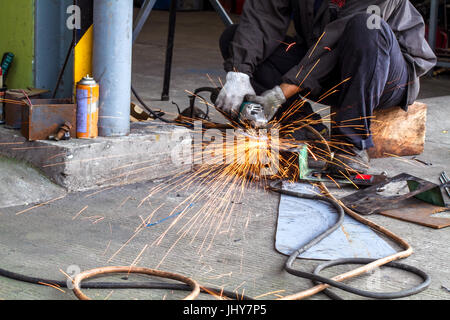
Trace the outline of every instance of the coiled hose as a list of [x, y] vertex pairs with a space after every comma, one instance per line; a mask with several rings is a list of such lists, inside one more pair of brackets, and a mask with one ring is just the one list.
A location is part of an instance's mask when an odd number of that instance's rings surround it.
[[[400, 256], [399, 254], [383, 259], [372, 259], [358, 258], [340, 259], [327, 262], [320, 265], [315, 269], [314, 273], [304, 272], [293, 268], [293, 265], [299, 255], [303, 253], [327, 237], [342, 225], [345, 214], [345, 207], [333, 197], [326, 197], [319, 195], [305, 194], [283, 189], [270, 184], [269, 190], [286, 195], [306, 199], [322, 201], [328, 202], [337, 210], [338, 218], [336, 223], [330, 228], [305, 245], [293, 252], [286, 262], [285, 267], [286, 271], [296, 276], [311, 280], [317, 285], [315, 289], [321, 289], [316, 292], [310, 289], [282, 299], [301, 299], [319, 292], [323, 290], [326, 295], [333, 299], [341, 299], [339, 296], [327, 289], [324, 284], [338, 288], [357, 295], [375, 299], [395, 299], [410, 296], [418, 293], [424, 290], [429, 286], [431, 279], [426, 273], [419, 269], [408, 265], [395, 262], [384, 262], [391, 258], [393, 260]], [[341, 279], [336, 277], [332, 279], [326, 278], [319, 275], [320, 271], [330, 267], [345, 264], [363, 264], [367, 266], [355, 270], [353, 276], [370, 271], [382, 265], [403, 270], [415, 274], [424, 280], [422, 283], [414, 287], [396, 292], [380, 293], [361, 290], [341, 283]], [[386, 235], [390, 236], [391, 239], [398, 240], [391, 232], [382, 232]], [[358, 219], [366, 225], [373, 226], [373, 222], [362, 221]], [[401, 245], [405, 245], [405, 241], [395, 241]], [[377, 231], [384, 230], [380, 226]]]
[[[85, 289], [154, 289], [184, 291], [191, 291], [192, 287], [186, 284], [147, 282], [141, 281], [139, 282], [89, 282], [81, 283], [78, 287]], [[14, 280], [39, 285], [53, 285], [62, 288], [68, 288], [68, 281], [63, 281], [29, 276], [13, 272], [0, 268], [0, 276]], [[200, 286], [200, 292], [207, 294], [213, 294], [220, 296], [227, 297], [231, 299], [254, 300], [246, 295], [240, 295], [237, 297], [236, 293], [218, 288]], [[121, 273], [127, 273], [133, 268], [127, 267], [114, 267], [119, 271], [125, 268], [127, 269]]]

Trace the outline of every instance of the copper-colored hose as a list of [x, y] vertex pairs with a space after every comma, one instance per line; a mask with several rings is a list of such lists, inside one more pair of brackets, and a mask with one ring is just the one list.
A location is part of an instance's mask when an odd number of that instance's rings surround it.
[[[352, 278], [371, 271], [390, 262], [408, 257], [413, 253], [413, 249], [405, 240], [383, 227], [378, 225], [373, 222], [362, 217], [358, 214], [344, 205], [343, 203], [334, 197], [323, 183], [320, 183], [320, 185], [328, 197], [338, 202], [349, 216], [360, 222], [385, 235], [405, 249], [402, 251], [384, 258], [379, 259], [373, 262], [340, 275], [333, 277], [332, 280], [339, 282]], [[300, 300], [312, 296], [332, 286], [325, 284], [321, 284], [311, 288], [279, 299], [280, 300]]]
[[[354, 211], [347, 207], [330, 192], [323, 182], [319, 182], [320, 186], [324, 192], [326, 196], [339, 203], [346, 213], [353, 218], [358, 221], [383, 234], [402, 247], [405, 250], [387, 257], [382, 258], [368, 264], [332, 278], [332, 280], [339, 282], [367, 273], [390, 262], [408, 257], [413, 253], [413, 249], [406, 241], [387, 229], [371, 221], [364, 218]], [[321, 284], [304, 291], [280, 298], [279, 300], [298, 300], [306, 298], [318, 293], [330, 287], [328, 284]], [[322, 135], [311, 127], [307, 125], [307, 129], [314, 133], [320, 140], [325, 141], [325, 144], [331, 156], [331, 152], [328, 144]]]
[[192, 288], [192, 292], [182, 300], [193, 300], [199, 296], [200, 292], [200, 288], [199, 284], [195, 281], [187, 277], [173, 273], [157, 270], [146, 268], [125, 266], [121, 267], [120, 266], [116, 267], [115, 266], [111, 267], [103, 267], [90, 270], [84, 272], [79, 274], [74, 278], [73, 283], [74, 286], [73, 291], [76, 296], [81, 300], [92, 300], [82, 292], [80, 288], [80, 283], [84, 280], [94, 277], [107, 274], [122, 273], [133, 273], [144, 274], [164, 278], [176, 280], [182, 282], [186, 284]]

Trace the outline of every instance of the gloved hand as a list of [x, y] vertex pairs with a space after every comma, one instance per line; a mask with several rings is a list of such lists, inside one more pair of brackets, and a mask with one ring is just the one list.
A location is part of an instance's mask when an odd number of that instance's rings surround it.
[[218, 97], [216, 101], [216, 106], [223, 111], [229, 114], [237, 114], [243, 102], [246, 95], [250, 95], [254, 96], [256, 94], [250, 82], [250, 78], [247, 74], [236, 72], [228, 72], [226, 78], [226, 82], [224, 86], [220, 92]]
[[286, 102], [287, 100], [280, 86], [277, 86], [272, 89], [265, 92], [260, 96], [247, 96], [246, 99], [249, 102], [253, 102], [259, 104], [263, 106], [266, 118], [270, 121], [273, 117], [280, 106]]

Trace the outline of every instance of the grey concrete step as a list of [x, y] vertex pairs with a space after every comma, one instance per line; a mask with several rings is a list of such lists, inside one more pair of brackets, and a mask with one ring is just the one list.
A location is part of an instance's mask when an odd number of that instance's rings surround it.
[[53, 182], [63, 187], [68, 191], [80, 191], [115, 185], [120, 185], [166, 177], [191, 169], [191, 164], [179, 163], [172, 153], [179, 149], [191, 145], [190, 136], [185, 134], [187, 130], [180, 127], [153, 122], [155, 123], [133, 123], [130, 135], [125, 137], [106, 138], [102, 137], [90, 140], [73, 139], [66, 141], [40, 141], [28, 142], [19, 131], [7, 129], [0, 125], [0, 155], [29, 163], [38, 169]]
[[12, 159], [5, 158], [0, 156], [0, 208], [26, 205], [34, 203], [43, 202], [59, 197], [63, 196], [67, 193], [63, 188], [51, 182], [50, 180], [43, 176], [41, 172], [23, 162]]

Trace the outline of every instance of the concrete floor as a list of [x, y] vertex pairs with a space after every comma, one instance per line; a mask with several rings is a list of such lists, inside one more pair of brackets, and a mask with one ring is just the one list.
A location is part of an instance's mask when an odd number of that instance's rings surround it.
[[[153, 187], [170, 184], [169, 178], [124, 186], [80, 193], [70, 193], [60, 200], [23, 212], [33, 206], [22, 202], [0, 209], [0, 267], [29, 275], [64, 280], [61, 270], [67, 272], [70, 266], [76, 266], [83, 270], [111, 265], [137, 265], [180, 273], [192, 277], [204, 285], [216, 286], [253, 297], [272, 292], [283, 296], [309, 288], [311, 283], [288, 274], [283, 268], [286, 257], [275, 251], [274, 244], [279, 196], [256, 188], [248, 189], [228, 218], [227, 223], [211, 243], [207, 227], [192, 230], [181, 240], [179, 230], [208, 199], [202, 198], [192, 204], [191, 210], [184, 215], [158, 245], [154, 242], [175, 220], [169, 220], [145, 229], [133, 238], [134, 232], [144, 219], [161, 206], [151, 221], [159, 221], [169, 216], [174, 208], [202, 186], [194, 184], [188, 189], [181, 189], [182, 185], [167, 193], [156, 193], [140, 207], [139, 205]], [[179, 13], [171, 97], [180, 107], [188, 104], [186, 91], [211, 84], [207, 74], [217, 83], [216, 79], [225, 75], [217, 45], [217, 40], [223, 28], [219, 18], [212, 13]], [[438, 175], [444, 170], [450, 171], [449, 107], [450, 97], [450, 82], [444, 78], [436, 79], [424, 79], [420, 100], [429, 105], [426, 147], [422, 159], [431, 161], [433, 165], [429, 167], [408, 159], [379, 159], [372, 162], [373, 167], [392, 176], [404, 172], [438, 183]], [[450, 288], [449, 250], [450, 228], [437, 230], [376, 215], [369, 218], [402, 237], [412, 245], [415, 253], [404, 262], [422, 268], [432, 276], [432, 283], [429, 289], [407, 299], [450, 299], [450, 294], [444, 287]], [[168, 16], [167, 12], [154, 12], [135, 46], [133, 80], [137, 89], [151, 106], [173, 114], [176, 110], [172, 104], [160, 102]], [[70, 290], [63, 292], [52, 288], [27, 284], [0, 277], [0, 299], [76, 299]], [[370, 290], [393, 291], [418, 283], [418, 279], [398, 271], [383, 268], [378, 272], [349, 281], [353, 285]], [[89, 295], [96, 299], [178, 299], [185, 293], [155, 290], [88, 290]], [[299, 260], [296, 265], [303, 270], [312, 272], [318, 261]], [[351, 267], [336, 267], [323, 273], [328, 276], [346, 271]], [[346, 299], [359, 299], [353, 295], [340, 292]], [[271, 293], [262, 299], [275, 299], [276, 295]], [[311, 299], [328, 299], [322, 295], [316, 295]], [[210, 299], [203, 294], [200, 299]], [[114, 280], [125, 281], [116, 276]]]

